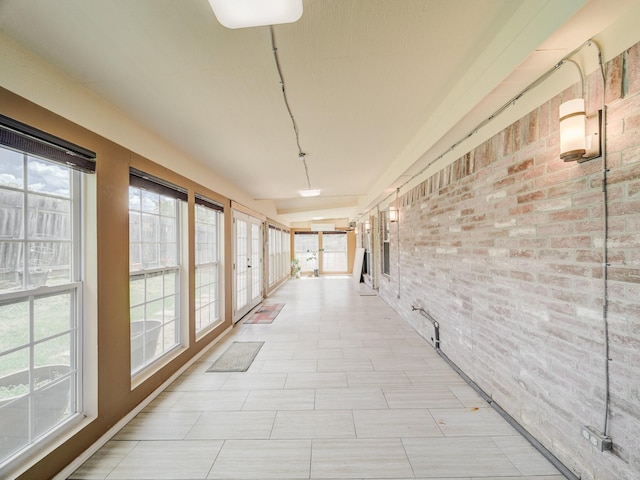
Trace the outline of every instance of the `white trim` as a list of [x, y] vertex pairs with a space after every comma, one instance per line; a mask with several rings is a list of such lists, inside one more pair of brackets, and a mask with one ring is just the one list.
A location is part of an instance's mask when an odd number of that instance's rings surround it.
[[210, 344], [199, 352], [172, 375], [116, 424], [111, 428], [101, 437], [56, 475], [51, 480], [65, 480], [112, 438], [129, 422], [171, 384], [200, 358], [229, 333], [234, 327], [230, 326], [210, 343]]

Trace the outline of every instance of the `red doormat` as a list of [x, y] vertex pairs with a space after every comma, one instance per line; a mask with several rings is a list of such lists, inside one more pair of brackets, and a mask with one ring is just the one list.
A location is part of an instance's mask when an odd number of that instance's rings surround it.
[[283, 303], [275, 303], [277, 304], [265, 305], [261, 306], [242, 323], [249, 324], [269, 324], [273, 322], [285, 304]]

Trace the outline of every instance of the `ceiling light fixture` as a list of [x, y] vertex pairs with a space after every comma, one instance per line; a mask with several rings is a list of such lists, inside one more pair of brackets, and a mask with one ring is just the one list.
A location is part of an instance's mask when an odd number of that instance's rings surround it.
[[231, 29], [272, 25], [286, 23], [292, 23], [300, 19], [303, 9], [302, 0], [208, 0], [219, 22], [224, 26]]
[[322, 190], [318, 189], [305, 189], [299, 191], [300, 196], [305, 197], [310, 197], [319, 196]]

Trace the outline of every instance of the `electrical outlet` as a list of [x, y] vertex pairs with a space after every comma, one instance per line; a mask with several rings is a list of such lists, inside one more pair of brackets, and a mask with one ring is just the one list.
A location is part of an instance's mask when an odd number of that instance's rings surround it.
[[612, 449], [612, 442], [610, 437], [600, 432], [593, 427], [589, 426], [581, 426], [581, 432], [582, 436], [594, 447], [601, 452]]

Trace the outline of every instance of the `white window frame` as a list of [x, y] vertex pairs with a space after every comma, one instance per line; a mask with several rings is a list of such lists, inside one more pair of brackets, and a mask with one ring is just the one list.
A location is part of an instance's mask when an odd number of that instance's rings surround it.
[[[184, 232], [183, 217], [184, 200], [187, 192], [162, 180], [132, 169], [131, 179], [148, 183], [150, 192], [158, 196], [158, 200], [173, 200], [175, 209], [175, 263], [145, 268], [141, 263], [139, 269], [132, 270], [130, 260], [130, 287], [133, 280], [145, 280], [143, 301], [132, 304], [130, 299], [130, 312], [135, 308], [143, 308], [145, 312], [141, 333], [131, 330], [131, 371], [132, 383], [137, 386], [147, 373], [168, 361], [167, 357], [184, 345], [185, 337], [183, 292], [187, 290], [184, 284], [183, 266], [184, 262], [182, 245]], [[164, 308], [161, 319], [152, 320], [146, 319], [146, 308], [150, 303], [165, 299], [173, 297], [173, 318], [166, 320]], [[156, 276], [162, 276], [162, 295], [148, 298], [147, 281]], [[162, 217], [173, 218], [162, 214], [159, 207], [157, 215], [147, 211], [140, 205], [140, 210], [132, 210], [137, 213], [158, 216], [158, 226]], [[173, 276], [174, 291], [170, 294], [166, 291], [164, 277]], [[142, 242], [142, 222], [141, 223], [139, 243], [141, 248], [144, 243], [155, 243], [160, 250], [162, 243], [159, 238], [154, 242]], [[129, 188], [130, 195], [133, 190], [140, 191], [141, 198], [146, 188], [132, 183]], [[148, 329], [147, 322], [160, 322], [159, 326], [152, 324]], [[174, 191], [185, 197], [183, 199], [172, 195]], [[154, 348], [155, 355], [148, 355], [149, 348]], [[166, 337], [173, 331], [173, 339]], [[132, 209], [130, 204], [129, 209], [130, 222]], [[130, 231], [129, 248], [132, 244]], [[142, 261], [142, 250], [139, 257]], [[141, 362], [137, 361], [141, 354]], [[156, 186], [160, 190], [153, 190]]]
[[[323, 232], [322, 237], [323, 240], [322, 245], [322, 268], [323, 272], [344, 273], [348, 271], [348, 237], [346, 232], [337, 233], [333, 233]], [[336, 235], [343, 236], [345, 243], [345, 247], [343, 251], [331, 250], [327, 248], [327, 244], [326, 240]], [[328, 259], [332, 258], [332, 254], [336, 254], [337, 253], [344, 253], [344, 261], [343, 268], [335, 269], [328, 268], [327, 263]]]
[[[11, 354], [28, 350], [29, 392], [4, 405], [7, 409], [16, 408], [20, 411], [19, 404], [27, 400], [29, 423], [27, 429], [28, 441], [22, 446], [0, 458], [0, 477], [12, 470], [39, 451], [53, 447], [61, 436], [70, 432], [79, 425], [86, 415], [87, 397], [91, 398], [91, 392], [85, 391], [89, 382], [84, 382], [85, 358], [84, 346], [86, 341], [84, 327], [87, 312], [95, 313], [95, 304], [87, 308], [83, 300], [83, 291], [85, 287], [85, 236], [88, 222], [84, 222], [86, 203], [83, 198], [87, 192], [84, 180], [85, 175], [77, 169], [48, 158], [46, 154], [40, 155], [2, 145], [0, 148], [15, 152], [23, 157], [22, 186], [1, 186], [0, 190], [13, 192], [22, 196], [22, 238], [1, 239], [6, 242], [20, 244], [24, 253], [21, 278], [15, 271], [16, 279], [22, 279], [22, 285], [9, 290], [0, 291], [0, 305], [7, 306], [26, 302], [29, 316], [29, 337], [26, 342], [0, 352], [0, 362]], [[55, 239], [42, 239], [28, 231], [30, 210], [28, 199], [31, 194], [69, 202], [70, 239], [57, 241], [69, 244], [69, 279], [61, 283], [47, 285], [47, 280], [42, 284], [27, 284], [32, 266], [27, 258], [28, 246], [34, 243], [56, 243]], [[36, 328], [35, 305], [37, 300], [69, 294], [69, 327], [36, 339]], [[45, 386], [35, 385], [36, 369], [40, 367], [36, 355], [37, 346], [69, 335], [69, 371], [61, 373], [50, 366], [52, 378]], [[29, 169], [27, 163], [31, 160], [68, 169], [70, 177], [69, 198], [29, 188]], [[49, 391], [62, 387], [67, 380], [69, 384], [68, 409], [61, 418], [38, 428], [34, 403]], [[95, 267], [94, 262], [87, 260], [90, 268]], [[36, 138], [43, 133], [34, 129]], [[45, 153], [51, 148], [48, 144], [44, 149]], [[91, 371], [96, 366], [90, 366], [87, 370]]]
[[[223, 223], [224, 219], [223, 210], [209, 207], [205, 202], [199, 203], [197, 195], [194, 216], [195, 218], [196, 230], [198, 225], [198, 209], [200, 208], [215, 212], [215, 217], [216, 221], [214, 234], [215, 238], [215, 260], [207, 262], [198, 262], [197, 251], [198, 253], [198, 237], [197, 232], [194, 240], [196, 254], [195, 263], [196, 274], [194, 290], [195, 298], [195, 323], [196, 337], [200, 338], [222, 322], [222, 282], [223, 276], [221, 256], [222, 250], [222, 241]], [[199, 304], [199, 294], [198, 289], [206, 286], [198, 284], [198, 269], [204, 267], [214, 270], [216, 278], [215, 288], [209, 292], [213, 294], [214, 298], [206, 304]], [[203, 310], [207, 307], [211, 313], [211, 305], [214, 305], [213, 311], [214, 317], [209, 316], [209, 320], [206, 322], [199, 321]]]

